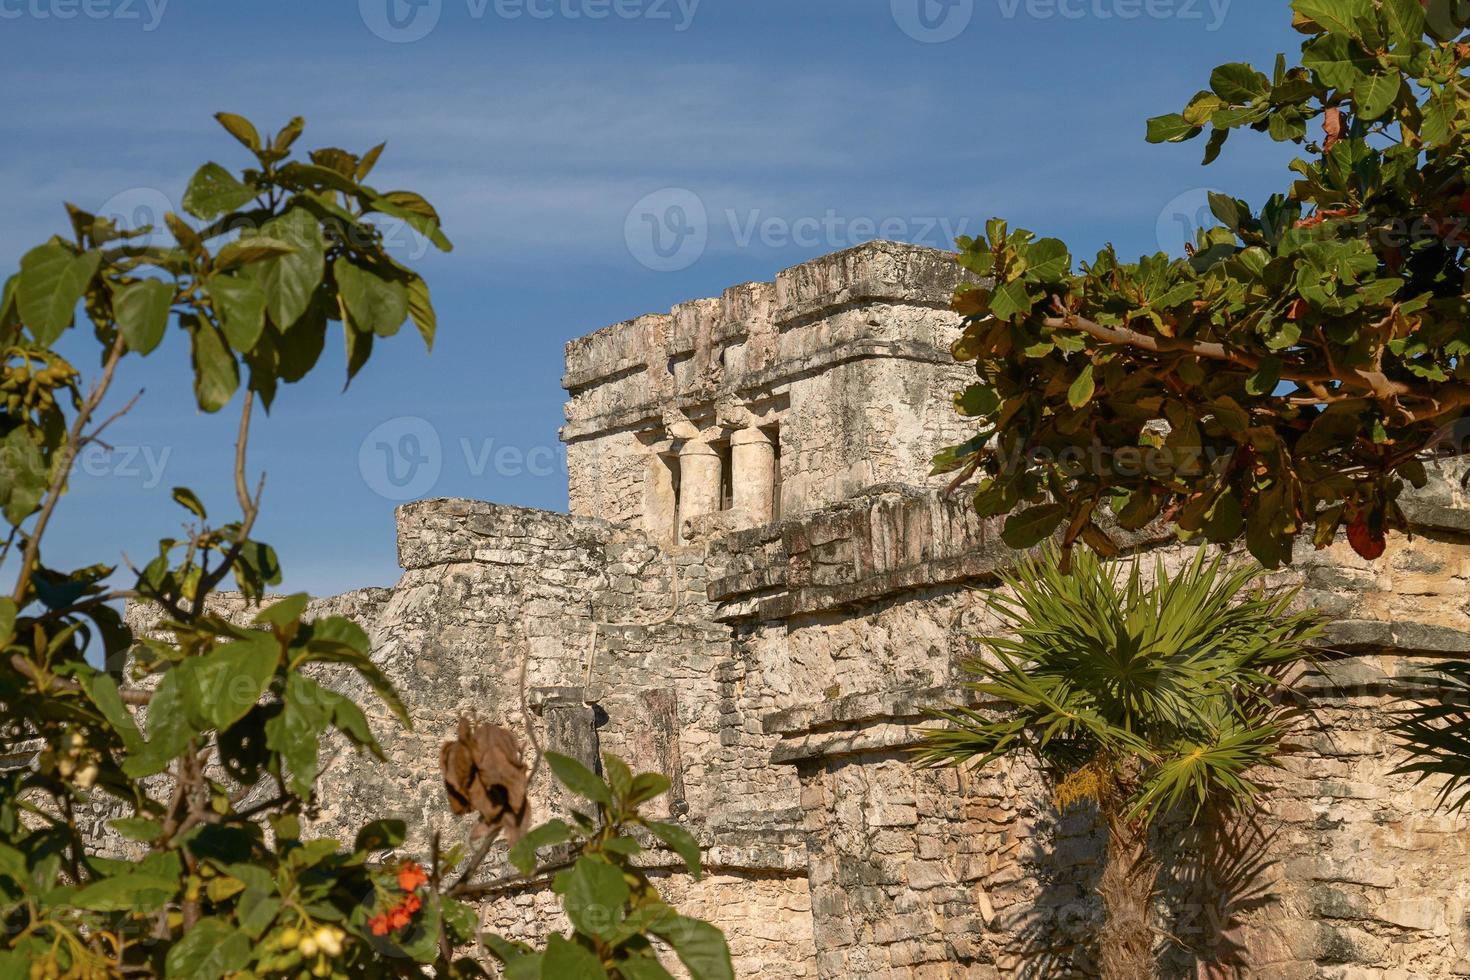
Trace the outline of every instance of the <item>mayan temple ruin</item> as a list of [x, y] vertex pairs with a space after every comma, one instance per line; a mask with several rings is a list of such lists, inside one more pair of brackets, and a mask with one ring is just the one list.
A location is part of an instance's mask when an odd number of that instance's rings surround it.
[[[1086, 975], [1086, 941], [1101, 915], [1094, 892], [1101, 839], [1086, 812], [1056, 813], [1036, 772], [1019, 763], [972, 772], [916, 770], [907, 756], [928, 706], [962, 698], [956, 664], [988, 626], [984, 592], [1017, 556], [1000, 542], [999, 527], [927, 474], [933, 453], [969, 435], [951, 400], [968, 373], [948, 353], [961, 319], [948, 308], [960, 271], [945, 252], [881, 241], [796, 266], [775, 278], [603, 329], [566, 347], [570, 515], [464, 500], [416, 501], [397, 510], [399, 584], [317, 601], [316, 609], [351, 614], [371, 631], [378, 660], [408, 700], [416, 727], [405, 733], [381, 710], [373, 717], [391, 764], [343, 754], [326, 773], [324, 825], [372, 811], [463, 836], [445, 808], [437, 750], [461, 713], [472, 710], [516, 729], [533, 724], [545, 746], [594, 764], [603, 751], [672, 777], [663, 814], [686, 823], [706, 848], [707, 875], [698, 882], [669, 874], [668, 894], [684, 911], [713, 920], [729, 935], [738, 976], [766, 978], [984, 978]], [[1281, 769], [1262, 774], [1270, 801], [1253, 828], [1265, 857], [1250, 868], [1168, 866], [1162, 884], [1177, 942], [1166, 975], [1350, 979], [1470, 976], [1470, 824], [1434, 806], [1435, 786], [1389, 774], [1401, 761], [1384, 731], [1396, 687], [1439, 656], [1470, 654], [1470, 515], [1460, 481], [1440, 478], [1405, 504], [1419, 531], [1394, 538], [1384, 559], [1368, 564], [1342, 545], [1317, 553], [1304, 540], [1279, 583], [1303, 585], [1302, 601], [1328, 613], [1331, 654], [1299, 687], [1312, 704]], [[486, 909], [486, 926], [509, 936], [536, 936], [555, 926], [556, 900], [543, 880], [507, 895]], [[533, 791], [541, 819], [562, 803], [544, 768]], [[1250, 964], [1197, 971], [1187, 948], [1208, 959]], [[1168, 533], [1134, 535], [1133, 548], [1162, 547]]]

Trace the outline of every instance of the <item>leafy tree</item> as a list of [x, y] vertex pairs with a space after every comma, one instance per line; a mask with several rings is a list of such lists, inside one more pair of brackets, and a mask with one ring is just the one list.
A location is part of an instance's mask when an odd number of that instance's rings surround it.
[[[37, 766], [0, 771], [0, 978], [355, 976], [485, 975], [474, 951], [479, 917], [467, 900], [488, 892], [473, 879], [489, 851], [490, 834], [473, 855], [434, 848], [426, 863], [379, 857], [402, 846], [407, 828], [393, 821], [370, 820], [351, 843], [305, 836], [302, 821], [319, 803], [320, 740], [331, 732], [380, 759], [382, 750], [359, 705], [330, 687], [332, 671], [356, 672], [405, 726], [408, 712], [375, 664], [363, 629], [340, 616], [305, 621], [306, 595], [276, 600], [243, 625], [213, 614], [208, 598], [228, 578], [255, 605], [282, 574], [273, 549], [252, 537], [265, 483], [247, 478], [247, 446], [255, 403], [269, 410], [280, 383], [298, 383], [314, 368], [333, 322], [341, 325], [349, 379], [408, 320], [431, 345], [437, 323], [425, 280], [388, 254], [382, 223], [398, 220], [448, 251], [434, 207], [413, 191], [379, 191], [364, 183], [384, 147], [360, 155], [330, 147], [292, 158], [305, 123], [297, 118], [268, 140], [239, 115], [216, 118], [254, 157], [240, 175], [211, 162], [195, 173], [181, 204], [190, 217], [167, 214], [167, 244], [69, 205], [72, 231], [26, 252], [0, 303], [0, 509], [10, 529], [0, 546], [0, 563], [16, 569], [13, 588], [0, 601], [0, 753], [37, 753]], [[69, 571], [47, 565], [42, 546], [76, 457], [117, 418], [100, 412], [124, 362], [155, 352], [172, 323], [188, 336], [193, 393], [205, 413], [241, 403], [233, 471], [239, 517], [218, 525], [194, 491], [177, 487], [172, 495], [191, 521], [185, 536], [165, 538], [128, 589], [110, 587], [116, 568], [103, 563]], [[624, 777], [627, 768], [608, 758], [613, 790], [566, 762], [553, 763], [598, 809], [565, 834], [541, 829], [534, 842], [568, 836], [577, 859], [557, 884], [569, 905], [622, 896], [608, 869], [627, 884], [615, 934], [581, 921], [572, 940], [554, 939], [543, 956], [496, 946], [516, 976], [659, 978], [645, 935], [672, 941], [696, 978], [730, 977], [728, 953], [714, 928], [676, 915], [627, 861], [640, 846], [626, 832], [636, 826], [667, 842], [697, 869], [698, 851], [684, 831], [639, 818], [636, 807], [664, 790], [661, 776]], [[54, 345], [76, 325], [79, 305], [102, 352], [100, 373], [90, 388]], [[156, 635], [133, 637], [115, 608], [123, 600], [156, 603], [167, 615]], [[82, 827], [106, 805], [129, 853], [108, 850]], [[132, 677], [123, 679], [88, 663], [89, 648], [116, 664], [132, 653]], [[524, 847], [516, 859], [523, 871], [535, 871]]]
[[1107, 828], [1107, 859], [1098, 889], [1107, 917], [1098, 939], [1102, 976], [1126, 980], [1155, 975], [1152, 906], [1160, 862], [1150, 849], [1150, 832], [1163, 818], [1181, 813], [1193, 821], [1203, 814], [1249, 809], [1260, 794], [1249, 770], [1274, 763], [1290, 712], [1278, 702], [1285, 672], [1308, 656], [1308, 643], [1319, 631], [1311, 615], [1289, 613], [1293, 593], [1265, 593], [1251, 567], [1227, 567], [1219, 556], [1207, 562], [1203, 552], [1172, 576], [1158, 560], [1150, 583], [1136, 559], [1126, 568], [1081, 551], [1068, 575], [1052, 549], [1024, 561], [988, 599], [1006, 634], [983, 639], [987, 653], [963, 664], [982, 703], [979, 707], [956, 706], [937, 714], [949, 725], [926, 731], [919, 758], [925, 765], [986, 765], [1023, 752], [1037, 759], [1050, 781], [1058, 808], [1092, 803]]
[[960, 412], [977, 420], [978, 434], [936, 458], [936, 470], [979, 479], [975, 503], [983, 515], [1008, 514], [1006, 540], [1023, 548], [1059, 531], [1067, 549], [1079, 540], [1106, 555], [1117, 554], [1103, 515], [1132, 530], [1163, 519], [1184, 539], [1245, 543], [1264, 566], [1279, 566], [1303, 533], [1325, 548], [1344, 526], [1354, 549], [1369, 560], [1383, 554], [1387, 532], [1406, 527], [1397, 500], [1405, 484], [1423, 485], [1426, 462], [1470, 446], [1470, 326], [1466, 258], [1470, 237], [1470, 98], [1464, 83], [1470, 50], [1463, 2], [1449, 0], [1293, 0], [1294, 26], [1306, 36], [1298, 65], [1280, 55], [1269, 75], [1242, 63], [1221, 65], [1181, 112], [1149, 120], [1150, 142], [1185, 142], [1209, 132], [1206, 164], [1219, 157], [1231, 133], [1246, 129], [1301, 146], [1290, 187], [1257, 207], [1227, 195], [1211, 195], [1211, 209], [1223, 226], [1203, 230], [1186, 258], [1157, 254], [1128, 264], [1109, 247], [1079, 268], [1065, 244], [992, 220], [982, 238], [960, 240], [960, 262], [978, 278], [958, 292], [954, 307], [967, 318], [954, 356], [976, 365], [977, 381], [955, 399]]

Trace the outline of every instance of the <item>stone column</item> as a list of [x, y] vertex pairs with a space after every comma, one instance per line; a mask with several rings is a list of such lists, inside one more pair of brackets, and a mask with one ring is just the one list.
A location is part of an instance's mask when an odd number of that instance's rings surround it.
[[660, 453], [652, 453], [648, 460], [643, 504], [644, 530], [656, 539], [665, 544], [678, 539], [678, 504], [674, 478], [675, 460]]
[[761, 428], [751, 427], [735, 432], [731, 437], [733, 508], [751, 515], [757, 525], [771, 521], [775, 480], [776, 450], [769, 436]]
[[717, 512], [721, 503], [721, 461], [718, 452], [705, 441], [694, 439], [686, 442], [680, 451], [680, 478], [678, 520], [678, 537], [682, 540], [686, 523], [691, 518]]

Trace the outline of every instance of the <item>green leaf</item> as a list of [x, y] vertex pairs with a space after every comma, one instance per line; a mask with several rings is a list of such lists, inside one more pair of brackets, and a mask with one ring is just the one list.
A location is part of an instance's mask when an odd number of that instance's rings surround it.
[[734, 972], [727, 943], [719, 929], [709, 923], [682, 916], [659, 923], [653, 931], [672, 946], [689, 973], [691, 980], [733, 980]]
[[641, 773], [633, 780], [626, 801], [631, 806], [636, 806], [661, 795], [669, 790], [671, 783], [668, 778], [658, 773]]
[[558, 873], [554, 883], [554, 890], [562, 899], [566, 914], [577, 931], [585, 935], [608, 938], [614, 935], [625, 916], [625, 906], [632, 895], [621, 869], [601, 859], [584, 855], [578, 859], [572, 868]]
[[443, 252], [453, 251], [453, 245], [441, 231], [437, 214], [419, 195], [406, 191], [396, 191], [370, 197], [367, 209], [402, 219], [413, 229], [428, 239]]
[[18, 526], [29, 516], [37, 510], [49, 484], [49, 474], [40, 450], [32, 440], [26, 426], [19, 426], [0, 438], [0, 499], [6, 520], [13, 526]]
[[1198, 136], [1203, 128], [1190, 122], [1181, 114], [1175, 113], [1149, 118], [1147, 125], [1147, 139], [1148, 143], [1183, 142]]
[[1215, 419], [1229, 431], [1242, 434], [1250, 425], [1250, 416], [1236, 401], [1228, 396], [1222, 396], [1207, 404]]
[[381, 270], [365, 267], [354, 262], [346, 256], [341, 256], [334, 262], [333, 269], [336, 280], [349, 313], [357, 326], [378, 336], [386, 337], [395, 335], [409, 314], [409, 298], [407, 290], [402, 282], [384, 276]]
[[1393, 43], [1406, 45], [1420, 40], [1427, 28], [1425, 11], [1421, 0], [1382, 0], [1381, 9], [1390, 32], [1390, 39]]
[[359, 327], [353, 320], [350, 313], [344, 313], [344, 336], [347, 368], [346, 375], [349, 384], [370, 358], [375, 335]]
[[1282, 365], [1280, 359], [1272, 356], [1262, 358], [1258, 368], [1246, 381], [1246, 390], [1249, 394], [1259, 396], [1272, 394], [1279, 383]]
[[544, 980], [607, 980], [607, 974], [596, 956], [581, 946], [571, 942], [556, 933], [549, 938], [540, 965], [540, 977]]
[[1293, 0], [1292, 7], [1295, 12], [1313, 21], [1330, 32], [1356, 38], [1361, 36], [1357, 23], [1360, 19], [1373, 17], [1373, 0]]
[[236, 139], [253, 152], [259, 152], [261, 148], [260, 138], [254, 125], [242, 116], [226, 112], [215, 113], [216, 120]]
[[172, 491], [172, 499], [204, 521], [208, 518], [203, 504], [192, 490], [186, 487], [175, 487]]
[[1012, 320], [1019, 314], [1030, 314], [1035, 301], [1028, 295], [1024, 281], [1016, 280], [998, 288], [993, 295], [990, 308], [992, 315], [1002, 320]]
[[183, 322], [191, 337], [196, 400], [201, 409], [210, 413], [216, 412], [229, 402], [239, 385], [238, 364], [226, 344], [223, 334], [212, 325], [201, 322], [191, 316], [184, 316]]
[[1229, 137], [1229, 129], [1216, 129], [1212, 133], [1207, 145], [1202, 164], [1209, 165], [1219, 158], [1221, 152]]
[[431, 302], [429, 290], [426, 282], [421, 277], [415, 277], [408, 282], [409, 314], [428, 349], [432, 350], [437, 327], [437, 317]]
[[615, 967], [625, 980], [674, 980], [673, 976], [662, 965], [652, 953], [634, 954], [626, 959], [616, 960]]
[[0, 597], [0, 646], [6, 645], [13, 636], [15, 623], [17, 616], [17, 608], [15, 602], [7, 597]]
[[99, 880], [84, 887], [71, 898], [71, 903], [80, 908], [102, 912], [130, 911], [142, 914], [152, 914], [160, 909], [175, 896], [179, 888], [179, 880], [143, 873], [127, 873]]
[[325, 246], [318, 221], [310, 212], [300, 207], [294, 207], [262, 226], [261, 234], [270, 239], [286, 243], [294, 248], [294, 252], [249, 265], [247, 269], [265, 295], [267, 312], [278, 328], [289, 335], [293, 326], [307, 311], [314, 292], [323, 279]]
[[329, 715], [323, 704], [322, 688], [299, 673], [290, 673], [287, 680], [283, 710], [266, 723], [266, 744], [270, 750], [279, 754], [290, 770], [288, 789], [302, 799], [310, 799], [314, 791], [319, 755], [319, 738], [329, 721]]
[[193, 176], [181, 202], [184, 210], [200, 220], [209, 221], [221, 215], [229, 213], [254, 200], [260, 192], [240, 182], [228, 171], [218, 164], [212, 162], [204, 165]]
[[297, 593], [282, 599], [263, 609], [253, 618], [253, 622], [283, 628], [300, 620], [310, 601], [310, 596], [305, 593]]
[[262, 234], [254, 234], [229, 243], [220, 249], [213, 262], [213, 268], [216, 273], [223, 273], [266, 260], [295, 253], [295, 247], [288, 243], [270, 238]]
[[187, 660], [167, 670], [155, 691], [149, 705], [147, 743], [142, 751], [132, 753], [122, 764], [124, 774], [136, 779], [162, 772], [182, 752], [188, 741], [197, 731], [192, 721], [198, 716], [197, 696], [192, 675], [194, 663]]
[[1003, 529], [1002, 538], [1009, 547], [1019, 550], [1029, 549], [1047, 538], [1059, 528], [1065, 518], [1067, 509], [1065, 505], [1053, 503], [1032, 507], [1008, 518]]
[[141, 355], [149, 354], [161, 341], [168, 323], [175, 291], [173, 284], [160, 280], [148, 279], [122, 286], [114, 295], [113, 310], [118, 326], [130, 349]]
[[1248, 104], [1266, 95], [1270, 89], [1270, 80], [1247, 63], [1233, 63], [1217, 67], [1212, 73], [1210, 82], [1211, 88], [1220, 98], [1233, 105]]
[[108, 822], [120, 835], [129, 840], [145, 843], [150, 843], [157, 840], [162, 834], [162, 825], [157, 821], [144, 818], [118, 818]]
[[692, 875], [697, 878], [702, 875], [701, 851], [697, 841], [687, 829], [673, 824], [646, 820], [643, 823], [647, 830], [679, 855]]
[[983, 384], [975, 384], [955, 396], [956, 409], [962, 414], [971, 417], [982, 417], [991, 415], [1000, 407], [1001, 399], [998, 393], [993, 387]]
[[603, 770], [606, 775], [607, 782], [613, 793], [616, 800], [620, 802], [625, 802], [632, 786], [633, 775], [630, 768], [622, 759], [610, 753], [602, 753]]
[[535, 869], [537, 862], [536, 852], [543, 847], [554, 846], [565, 843], [571, 839], [571, 828], [563, 821], [556, 819], [535, 828], [526, 834], [511, 847], [508, 856], [510, 863], [522, 874], [528, 875]]
[[353, 851], [368, 852], [396, 848], [406, 839], [406, 823], [401, 820], [376, 820], [365, 825], [356, 836]]
[[196, 661], [195, 675], [201, 715], [215, 729], [226, 729], [242, 718], [260, 699], [267, 689], [280, 661], [280, 649], [272, 636], [257, 633], [252, 639], [238, 641], [219, 646]]
[[277, 134], [271, 145], [271, 150], [275, 153], [285, 155], [296, 141], [305, 129], [305, 121], [303, 117], [297, 116], [291, 119]]
[[567, 756], [548, 751], [545, 755], [546, 761], [560, 782], [567, 788], [580, 797], [596, 802], [611, 805], [613, 798], [608, 786], [581, 763]]
[[1060, 282], [1068, 276], [1071, 270], [1071, 255], [1065, 243], [1055, 238], [1043, 238], [1032, 244], [1026, 255], [1028, 265], [1026, 275], [1027, 279], [1034, 282], [1051, 283]]
[[1071, 385], [1068, 392], [1068, 402], [1074, 408], [1081, 408], [1091, 401], [1096, 391], [1096, 386], [1094, 378], [1094, 366], [1090, 361]]
[[[126, 750], [131, 753], [142, 750], [145, 743], [132, 715], [123, 703], [115, 680], [107, 673], [98, 671], [79, 679], [79, 683], [89, 698], [123, 741]], [[0, 636], [5, 633], [4, 623], [0, 621]]]
[[1396, 73], [1368, 75], [1361, 83], [1354, 87], [1353, 96], [1358, 109], [1360, 119], [1365, 122], [1376, 120], [1389, 110], [1400, 91], [1401, 77]]
[[312, 635], [306, 646], [313, 661], [345, 663], [353, 667], [406, 728], [412, 728], [412, 723], [406, 708], [391, 682], [373, 662], [367, 652], [369, 646], [366, 634], [354, 623], [341, 617], [325, 617], [314, 622], [311, 627]]
[[243, 970], [252, 958], [252, 944], [248, 937], [219, 918], [207, 918], [196, 923], [168, 952], [165, 963], [167, 977], [173, 980], [221, 980], [225, 975]]
[[1309, 44], [1303, 49], [1302, 64], [1317, 74], [1324, 85], [1350, 92], [1369, 74], [1379, 69], [1377, 63], [1348, 38], [1340, 34], [1328, 34]]
[[40, 346], [49, 348], [72, 323], [76, 306], [83, 296], [100, 260], [100, 254], [95, 249], [78, 255], [60, 241], [54, 240], [30, 250], [22, 257], [15, 295], [21, 317]]
[[265, 326], [266, 297], [255, 280], [241, 276], [216, 275], [206, 280], [206, 287], [219, 318], [222, 331], [231, 348], [242, 353], [253, 351]]

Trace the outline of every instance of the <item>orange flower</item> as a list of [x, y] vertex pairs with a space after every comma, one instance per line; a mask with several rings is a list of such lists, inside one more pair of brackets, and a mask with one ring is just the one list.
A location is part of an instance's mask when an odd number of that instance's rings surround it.
[[368, 924], [374, 936], [384, 936], [391, 930], [386, 915], [379, 915], [370, 919]]
[[398, 885], [404, 892], [412, 892], [428, 881], [427, 876], [419, 865], [413, 862], [404, 862], [398, 874]]

